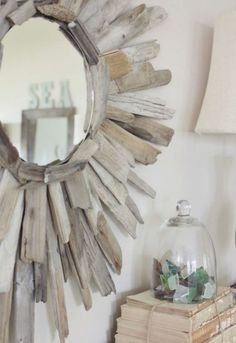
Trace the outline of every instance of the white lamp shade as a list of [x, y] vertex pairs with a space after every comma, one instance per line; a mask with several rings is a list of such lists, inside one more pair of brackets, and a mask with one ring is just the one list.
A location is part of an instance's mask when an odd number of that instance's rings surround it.
[[195, 130], [198, 133], [236, 133], [236, 11], [232, 11], [224, 14], [219, 17], [215, 25], [213, 47], [208, 83], [198, 121]]

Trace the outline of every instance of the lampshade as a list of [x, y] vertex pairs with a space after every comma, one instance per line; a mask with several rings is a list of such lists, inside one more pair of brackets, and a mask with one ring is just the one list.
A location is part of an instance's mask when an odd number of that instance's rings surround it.
[[208, 83], [198, 121], [195, 130], [198, 133], [236, 133], [236, 10], [222, 14], [217, 20], [215, 25], [212, 55]]

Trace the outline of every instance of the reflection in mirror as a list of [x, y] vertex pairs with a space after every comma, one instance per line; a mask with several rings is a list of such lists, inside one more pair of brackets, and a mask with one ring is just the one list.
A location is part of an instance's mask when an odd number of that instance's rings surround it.
[[[39, 18], [33, 18], [20, 27], [14, 27], [3, 40], [4, 53], [0, 77], [0, 121], [2, 121], [11, 140], [18, 149], [23, 159], [40, 164], [46, 164], [59, 159], [64, 159], [67, 155], [73, 144], [77, 144], [86, 137], [83, 128], [86, 111], [87, 98], [86, 77], [83, 59], [78, 52], [67, 40], [59, 30], [58, 25]], [[27, 131], [22, 122], [23, 113], [28, 113], [27, 120], [31, 113], [35, 120], [33, 136]], [[35, 114], [39, 108], [41, 112], [40, 115]], [[54, 109], [54, 115], [52, 115], [52, 109]], [[73, 111], [73, 120], [71, 116]]]

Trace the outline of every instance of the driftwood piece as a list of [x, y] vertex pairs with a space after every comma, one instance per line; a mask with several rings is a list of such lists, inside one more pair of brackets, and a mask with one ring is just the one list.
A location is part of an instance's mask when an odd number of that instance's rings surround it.
[[102, 123], [101, 130], [127, 148], [134, 156], [135, 160], [145, 165], [151, 164], [155, 163], [157, 159], [157, 155], [160, 154], [160, 151], [141, 139], [135, 136], [123, 129], [119, 126], [113, 122], [107, 120]]
[[98, 149], [98, 144], [94, 141], [88, 138], [84, 141], [83, 141], [73, 153], [70, 159], [71, 162], [75, 161], [79, 161], [88, 160], [95, 154]]
[[107, 187], [119, 202], [119, 203], [124, 205], [126, 203], [126, 199], [128, 195], [128, 192], [126, 188], [123, 183], [122, 183], [114, 177], [100, 164], [94, 159], [92, 158], [89, 163], [90, 163], [95, 172], [101, 180], [103, 184]]
[[3, 38], [9, 30], [11, 26], [10, 22], [5, 18], [12, 12], [17, 9], [17, 4], [16, 0], [7, 0], [4, 5], [0, 7], [0, 40], [4, 39]]
[[108, 105], [117, 107], [119, 109], [128, 111], [134, 114], [142, 116], [153, 117], [157, 119], [171, 119], [176, 111], [165, 106], [165, 102], [159, 98], [149, 97], [135, 93], [126, 93], [124, 94], [109, 95]]
[[140, 224], [144, 224], [144, 221], [140, 212], [138, 208], [138, 207], [134, 201], [129, 194], [126, 199], [126, 204], [127, 206], [133, 214], [134, 216]]
[[92, 33], [96, 38], [96, 33], [101, 31], [106, 28], [106, 26], [112, 22], [128, 7], [129, 1], [130, 0], [108, 0], [103, 6], [103, 7], [98, 9], [96, 13], [92, 16], [91, 16], [86, 20], [85, 25], [88, 31]]
[[99, 51], [96, 46], [93, 42], [90, 36], [90, 35], [84, 26], [79, 20], [74, 21], [68, 25], [64, 24], [60, 25], [60, 29], [63, 33], [73, 45], [81, 54], [86, 60], [87, 61], [89, 65], [94, 65], [98, 64], [99, 60]]
[[33, 17], [36, 12], [36, 9], [34, 5], [34, 1], [32, 0], [28, 0], [14, 11], [9, 14], [8, 13], [7, 19], [8, 19], [13, 23], [11, 24], [19, 25], [23, 24], [26, 21], [32, 17]]
[[10, 170], [13, 174], [17, 176], [17, 165], [19, 162], [19, 155], [17, 149], [13, 146], [5, 132], [1, 122], [0, 123], [0, 165], [5, 168]]
[[97, 1], [91, 0], [87, 0], [82, 3], [81, 10], [79, 14], [79, 19], [84, 22], [86, 21], [91, 17], [95, 15], [98, 11], [102, 9], [104, 5], [108, 0], [95, 0]]
[[3, 175], [0, 182], [0, 214], [1, 212], [0, 221], [0, 241], [2, 241], [5, 237], [9, 231], [10, 227], [11, 227], [12, 217], [16, 207], [19, 195], [20, 189], [19, 190], [20, 185], [7, 169], [5, 169], [3, 173]]
[[157, 122], [156, 120], [153, 120], [149, 118], [139, 117], [135, 117], [135, 119], [130, 123], [126, 123], [120, 122], [119, 125], [136, 136], [140, 137], [153, 143], [168, 146], [171, 141], [174, 134], [174, 130]]
[[67, 282], [69, 277], [69, 264], [68, 259], [66, 253], [66, 245], [62, 243], [60, 238], [58, 235], [58, 247], [60, 255], [62, 267], [63, 271], [64, 281]]
[[153, 66], [150, 62], [143, 62], [145, 63], [140, 63], [133, 65], [132, 71], [126, 75], [122, 77], [111, 82], [110, 93], [123, 93], [131, 91], [136, 91], [163, 86], [168, 84], [171, 80], [171, 70], [155, 70]]
[[136, 237], [136, 230], [137, 222], [133, 215], [130, 211], [126, 205], [121, 205], [112, 194], [103, 184], [102, 182], [91, 167], [88, 168], [90, 178], [93, 186], [99, 197], [102, 202], [106, 205], [109, 210], [119, 222], [126, 231], [134, 238]]
[[35, 310], [34, 293], [33, 270], [33, 265], [28, 263], [28, 264], [23, 263], [19, 258], [17, 258], [15, 271], [14, 282], [13, 298], [11, 319], [10, 342], [16, 342], [29, 343], [34, 342], [34, 324]]
[[108, 105], [106, 109], [106, 118], [113, 120], [122, 122], [126, 123], [130, 123], [136, 117], [131, 113], [126, 111], [110, 105]]
[[117, 18], [114, 22], [110, 24], [109, 28], [104, 28], [97, 39], [98, 41], [98, 46], [101, 51], [104, 52], [110, 51], [119, 48], [136, 36], [151, 28], [153, 26], [159, 23], [165, 19], [167, 15], [163, 8], [157, 6], [148, 8], [143, 4], [139, 6], [128, 11], [124, 14]]
[[126, 47], [121, 49], [121, 53], [122, 52], [126, 55], [128, 60], [130, 64], [134, 64], [144, 62], [146, 62], [157, 57], [160, 50], [160, 46], [157, 42], [156, 40], [151, 40], [153, 41], [144, 42]]
[[23, 183], [24, 181], [24, 183], [28, 181], [33, 182], [44, 182], [44, 178], [45, 168], [44, 166], [40, 166], [36, 164], [22, 161], [21, 162], [18, 169], [18, 176]]
[[99, 131], [94, 139], [99, 145], [99, 149], [94, 156], [95, 160], [97, 160], [105, 169], [122, 183], [126, 183], [129, 170], [130, 169], [127, 160], [125, 160], [108, 140], [104, 137], [100, 131]]
[[86, 134], [87, 135], [89, 131], [91, 124], [93, 114], [94, 100], [94, 93], [92, 77], [90, 70], [90, 67], [87, 61], [85, 59], [84, 61], [84, 65], [86, 77], [86, 88], [87, 94], [86, 107], [86, 111], [84, 120], [83, 129]]
[[62, 22], [66, 22], [69, 23], [73, 21], [77, 18], [81, 5], [83, 0], [75, 0], [77, 1], [71, 0], [60, 0], [56, 2], [58, 3], [50, 4], [43, 4], [37, 5], [37, 10], [38, 8], [39, 12], [46, 16], [55, 18], [56, 19]]
[[102, 206], [98, 197], [95, 191], [91, 192], [93, 193], [92, 202], [93, 208], [85, 211], [85, 213], [88, 223], [94, 234], [96, 240], [113, 271], [120, 274], [122, 266], [122, 252], [118, 242], [109, 225], [104, 215]]
[[107, 267], [103, 256], [92, 232], [86, 220], [84, 213], [79, 209], [79, 216], [82, 227], [83, 226], [85, 241], [88, 257], [90, 268], [92, 272], [93, 278], [102, 296], [107, 296], [112, 292], [116, 293], [115, 285], [113, 281], [109, 271]]
[[90, 68], [91, 72], [94, 92], [95, 93], [94, 98], [94, 106], [92, 119], [91, 124], [90, 132], [92, 136], [94, 136], [98, 130], [100, 126], [106, 115], [106, 109], [107, 101], [109, 86], [109, 74], [108, 67], [103, 57], [101, 57], [97, 66], [93, 66]]
[[65, 343], [65, 338], [68, 337], [69, 333], [67, 316], [63, 284], [63, 272], [59, 254], [56, 235], [53, 229], [52, 224], [51, 216], [49, 214], [48, 219], [47, 235], [48, 253], [48, 273], [49, 277], [50, 293], [52, 301], [52, 305], [54, 317], [55, 325], [58, 332], [61, 343]]
[[0, 342], [3, 343], [8, 343], [9, 341], [9, 327], [11, 311], [12, 301], [12, 291], [9, 292], [0, 294]]
[[45, 252], [45, 257], [44, 262], [43, 264], [35, 263], [34, 264], [34, 281], [35, 295], [35, 299], [36, 303], [42, 302], [45, 303], [47, 302], [47, 271], [48, 267], [47, 262], [47, 255]]
[[0, 244], [0, 266], [1, 264], [0, 273], [0, 293], [6, 293], [10, 291], [12, 284], [14, 270], [17, 250], [20, 232], [23, 213], [24, 203], [24, 192], [20, 190], [17, 200], [11, 219], [9, 223], [9, 229], [7, 234], [4, 239]]
[[72, 274], [74, 277], [79, 288], [79, 289], [82, 299], [84, 306], [87, 311], [92, 308], [92, 297], [89, 288], [82, 288], [81, 282], [77, 272], [73, 258], [69, 245], [67, 243], [66, 248], [66, 253], [69, 264]]
[[74, 161], [63, 164], [58, 165], [54, 165], [46, 167], [44, 173], [44, 181], [45, 183], [49, 183], [57, 181], [62, 181], [68, 178], [69, 178], [77, 172], [78, 172], [84, 169], [88, 161], [86, 160], [77, 160], [79, 161]]
[[22, 261], [27, 262], [31, 261], [43, 264], [45, 257], [46, 230], [47, 210], [47, 189], [45, 185], [41, 184], [37, 187], [25, 190], [25, 210], [23, 224], [23, 229], [21, 241], [21, 257]]
[[129, 61], [128, 56], [127, 58], [126, 54], [121, 51], [117, 50], [119, 51], [114, 51], [104, 55], [105, 60], [108, 65], [109, 68], [110, 80], [114, 80], [118, 79], [132, 71], [132, 65]]
[[74, 208], [88, 209], [91, 205], [90, 194], [89, 183], [88, 183], [86, 170], [84, 170], [84, 171], [76, 173], [70, 178], [65, 181], [65, 184], [66, 188], [69, 198], [71, 207]]
[[156, 191], [141, 178], [132, 170], [130, 170], [128, 177], [129, 182], [130, 182], [140, 190], [144, 192], [152, 198], [154, 199], [156, 195]]
[[69, 240], [71, 229], [70, 221], [68, 215], [64, 200], [63, 192], [62, 187], [60, 183], [52, 183], [48, 185], [49, 195], [49, 200], [51, 212], [54, 224], [57, 231], [61, 239], [64, 244], [69, 242]]

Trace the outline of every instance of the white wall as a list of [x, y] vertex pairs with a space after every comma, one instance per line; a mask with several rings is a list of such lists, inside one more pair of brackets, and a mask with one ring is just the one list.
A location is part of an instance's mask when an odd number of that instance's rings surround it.
[[[138, 172], [157, 189], [157, 197], [154, 201], [134, 191], [138, 202], [141, 207], [146, 224], [138, 229], [138, 237], [135, 242], [118, 229], [114, 227], [123, 250], [124, 260], [123, 274], [119, 277], [114, 277], [117, 287], [117, 294], [104, 299], [97, 294], [94, 295], [94, 308], [87, 314], [81, 305], [76, 302], [69, 286], [66, 288], [66, 292], [71, 334], [68, 343], [110, 343], [120, 302], [124, 300], [124, 296], [148, 285], [148, 271], [150, 264], [150, 253], [154, 235], [160, 224], [167, 218], [175, 213], [175, 204], [178, 199], [185, 198], [191, 201], [193, 208], [193, 214], [201, 219], [208, 227], [213, 237], [217, 253], [219, 279], [220, 283], [227, 285], [236, 280], [236, 271], [235, 264], [236, 252], [234, 242], [236, 198], [236, 137], [198, 136], [192, 132], [197, 119], [207, 79], [210, 57], [212, 38], [212, 28], [217, 15], [224, 10], [235, 8], [235, 0], [145, 0], [148, 5], [163, 5], [169, 14], [169, 19], [157, 28], [145, 35], [146, 39], [158, 38], [161, 45], [161, 52], [154, 64], [160, 68], [170, 68], [173, 73], [173, 82], [168, 86], [151, 92], [156, 95], [167, 99], [169, 105], [177, 109], [175, 120], [170, 123], [177, 131], [170, 147], [164, 151], [157, 164], [148, 168], [140, 167]], [[58, 341], [50, 332], [45, 311], [41, 305], [37, 308], [36, 325], [36, 343], [52, 343]], [[131, 1], [136, 5], [141, 1]]]

